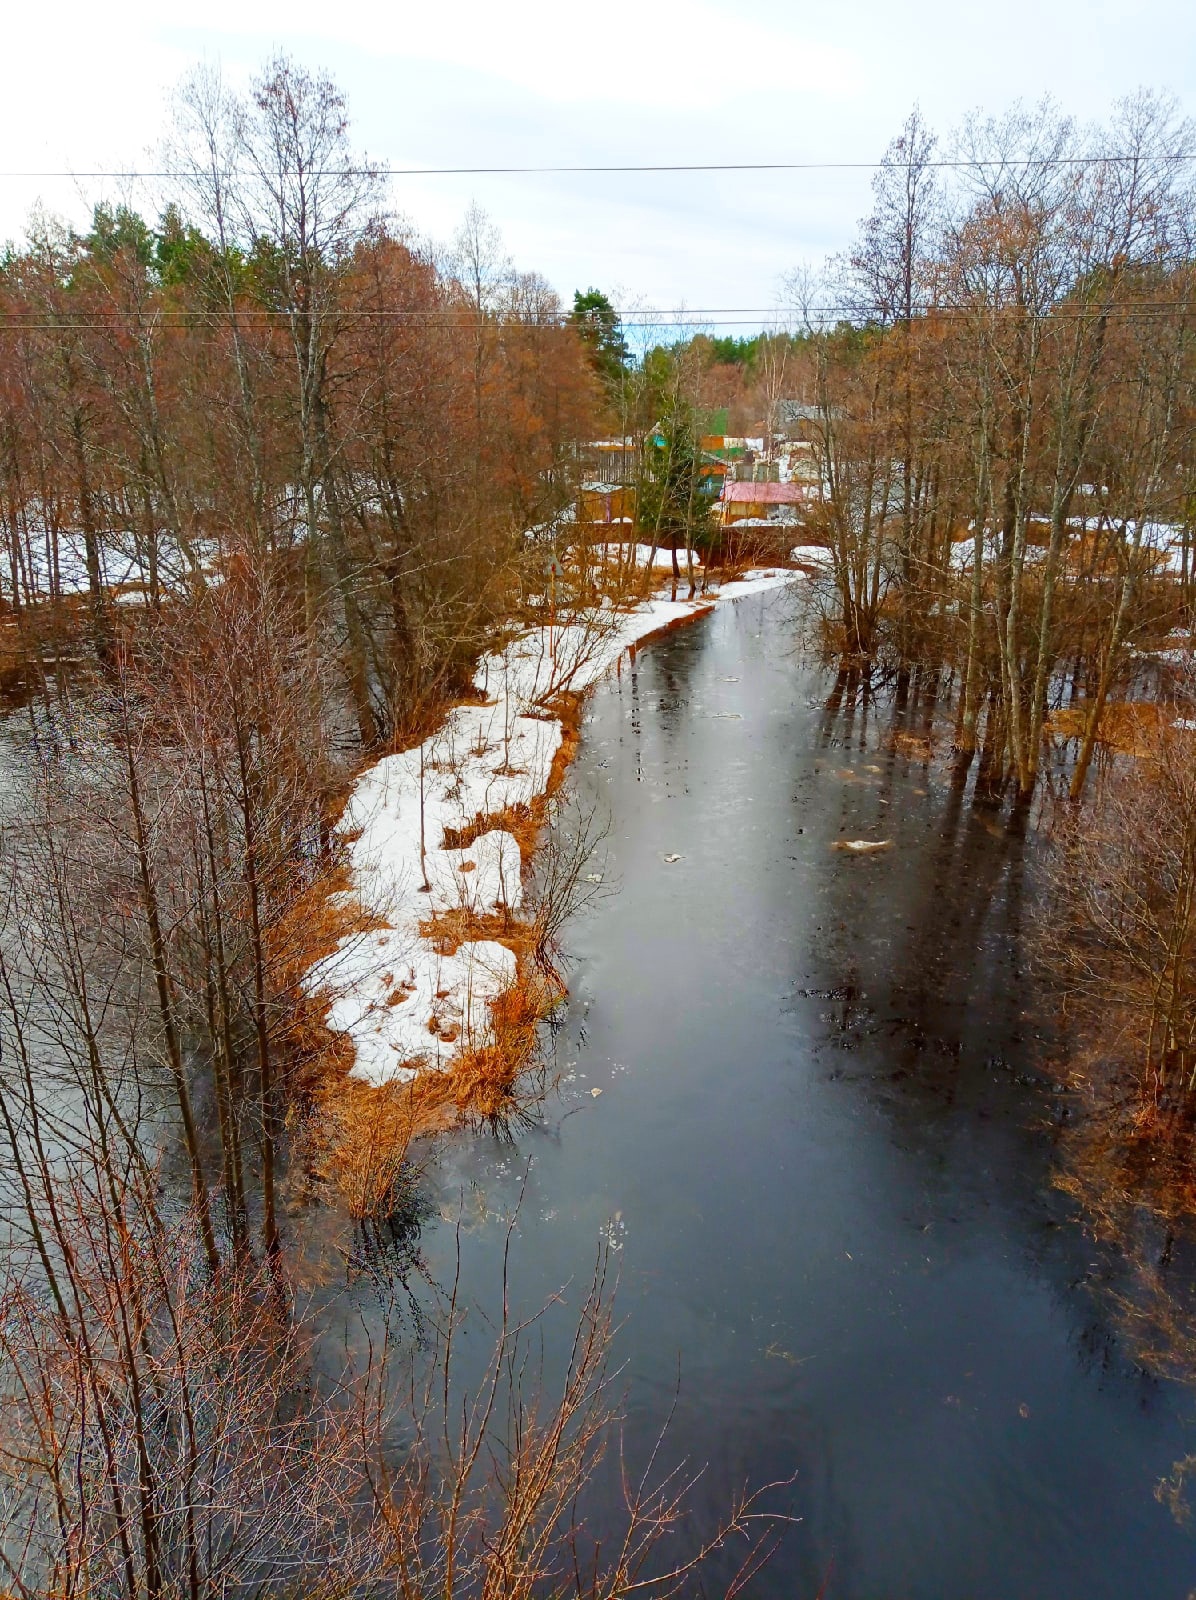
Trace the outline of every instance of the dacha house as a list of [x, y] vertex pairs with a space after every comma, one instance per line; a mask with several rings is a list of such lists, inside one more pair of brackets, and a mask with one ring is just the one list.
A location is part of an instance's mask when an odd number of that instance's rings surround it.
[[746, 521], [771, 522], [797, 521], [809, 497], [808, 486], [799, 482], [753, 481], [726, 481], [723, 486], [720, 504], [721, 520], [724, 525]]

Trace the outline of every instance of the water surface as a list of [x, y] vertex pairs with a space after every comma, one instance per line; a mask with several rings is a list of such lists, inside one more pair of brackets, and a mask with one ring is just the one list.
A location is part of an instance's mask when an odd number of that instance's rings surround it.
[[[1196, 1585], [1196, 1545], [1152, 1494], [1155, 1485], [1194, 1444], [1190, 1397], [1143, 1374], [1120, 1345], [1104, 1290], [1111, 1271], [1053, 1184], [1060, 1099], [1043, 1072], [1047, 1048], [1025, 952], [1036, 848], [990, 812], [974, 811], [910, 743], [894, 748], [893, 727], [919, 729], [919, 711], [833, 696], [833, 679], [798, 653], [791, 596], [748, 598], [660, 641], [592, 695], [573, 791], [609, 815], [602, 900], [569, 929], [571, 997], [555, 1046], [562, 1080], [539, 1125], [506, 1144], [485, 1133], [444, 1141], [427, 1182], [443, 1219], [461, 1215], [462, 1293], [480, 1308], [496, 1309], [503, 1225], [523, 1188], [513, 1263], [515, 1309], [524, 1313], [563, 1285], [575, 1310], [602, 1238], [617, 1257], [629, 1456], [641, 1459], [676, 1399], [665, 1456], [708, 1465], [695, 1494], [691, 1534], [707, 1529], [738, 1486], [794, 1476], [776, 1502], [801, 1519], [751, 1596], [888, 1597], [1185, 1597]], [[433, 1276], [451, 1278], [458, 1234], [444, 1219], [425, 1224], [421, 1246]], [[833, 845], [852, 838], [892, 841], [883, 853], [853, 857]], [[547, 1361], [562, 1357], [567, 1314], [548, 1324]], [[603, 1485], [589, 1508], [597, 1528], [615, 1516]]]

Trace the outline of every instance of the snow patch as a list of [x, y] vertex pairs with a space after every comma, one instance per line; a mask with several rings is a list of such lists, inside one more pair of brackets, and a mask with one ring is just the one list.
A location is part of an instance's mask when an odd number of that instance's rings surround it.
[[[637, 568], [672, 569], [673, 552], [671, 548], [657, 547], [654, 555], [651, 546], [643, 543], [630, 546], [613, 543], [588, 546], [590, 556], [598, 560], [610, 563], [632, 564]], [[687, 553], [682, 547], [677, 552], [678, 567], [684, 572], [687, 568]], [[692, 557], [694, 569], [702, 568], [701, 557], [694, 551]], [[629, 554], [634, 550], [634, 558]]]
[[832, 552], [824, 546], [816, 545], [800, 545], [793, 548], [789, 554], [789, 560], [799, 564], [816, 567], [822, 569], [829, 569], [833, 564]]
[[[352, 896], [381, 928], [348, 937], [305, 975], [308, 993], [328, 999], [327, 1027], [350, 1038], [356, 1055], [351, 1075], [374, 1085], [408, 1081], [421, 1069], [443, 1069], [464, 1049], [492, 1041], [492, 1002], [516, 981], [516, 956], [502, 944], [486, 939], [463, 943], [453, 956], [441, 955], [419, 929], [430, 917], [460, 910], [482, 917], [518, 912], [523, 896], [520, 851], [513, 834], [485, 822], [544, 796], [563, 730], [550, 708], [557, 693], [586, 691], [638, 641], [722, 603], [794, 582], [801, 573], [760, 568], [700, 599], [677, 601], [653, 598], [624, 613], [600, 604], [562, 627], [535, 627], [480, 662], [473, 682], [484, 704], [457, 706], [424, 745], [384, 758], [359, 776], [337, 828], [345, 847]], [[445, 842], [473, 835], [467, 846]]]

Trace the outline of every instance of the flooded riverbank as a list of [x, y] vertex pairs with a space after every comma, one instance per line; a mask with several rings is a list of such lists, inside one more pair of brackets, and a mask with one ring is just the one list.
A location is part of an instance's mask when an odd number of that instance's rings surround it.
[[[450, 1281], [460, 1240], [462, 1299], [492, 1314], [498, 1302], [504, 1223], [522, 1194], [513, 1257], [513, 1308], [522, 1315], [564, 1285], [566, 1309], [546, 1326], [548, 1368], [558, 1361], [601, 1240], [618, 1261], [627, 1457], [641, 1463], [677, 1398], [663, 1458], [705, 1464], [688, 1533], [700, 1536], [741, 1485], [796, 1475], [775, 1503], [798, 1519], [752, 1596], [983, 1596], [1184, 1596], [1196, 1583], [1196, 1545], [1152, 1492], [1196, 1438], [1190, 1395], [1145, 1376], [1118, 1342], [1106, 1291], [1117, 1265], [1090, 1242], [1052, 1181], [1061, 1102], [1044, 1069], [1049, 1050], [1024, 952], [1036, 843], [964, 803], [911, 738], [895, 739], [891, 707], [827, 706], [833, 681], [797, 653], [791, 596], [749, 598], [658, 642], [590, 699], [573, 790], [609, 815], [602, 900], [569, 930], [571, 1000], [555, 1041], [560, 1082], [537, 1125], [502, 1143], [487, 1133], [443, 1141], [425, 1179], [430, 1209], [419, 1243], [430, 1276]], [[587, 1509], [596, 1529], [617, 1520], [613, 1476], [599, 1483]], [[372, 1314], [370, 1289], [337, 1298], [342, 1328]], [[840, 840], [890, 840], [889, 849], [859, 856], [833, 847]]]

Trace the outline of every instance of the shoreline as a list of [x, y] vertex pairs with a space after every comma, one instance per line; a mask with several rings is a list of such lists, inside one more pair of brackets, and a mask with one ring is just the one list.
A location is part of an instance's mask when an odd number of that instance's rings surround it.
[[753, 570], [693, 599], [673, 600], [654, 595], [621, 612], [607, 601], [559, 626], [533, 626], [478, 663], [473, 683], [484, 702], [457, 705], [423, 744], [380, 759], [358, 776], [334, 830], [343, 845], [346, 886], [325, 897], [325, 905], [357, 923], [303, 973], [299, 986], [330, 1036], [342, 1081], [351, 1093], [434, 1086], [433, 1101], [470, 1109], [469, 1079], [485, 1064], [508, 1084], [520, 1067], [510, 1034], [530, 1049], [536, 1023], [554, 999], [529, 971], [534, 924], [522, 915], [525, 877], [552, 793], [558, 788], [579, 743], [580, 700], [591, 687], [649, 641], [739, 598], [800, 582], [805, 572], [775, 568]]

